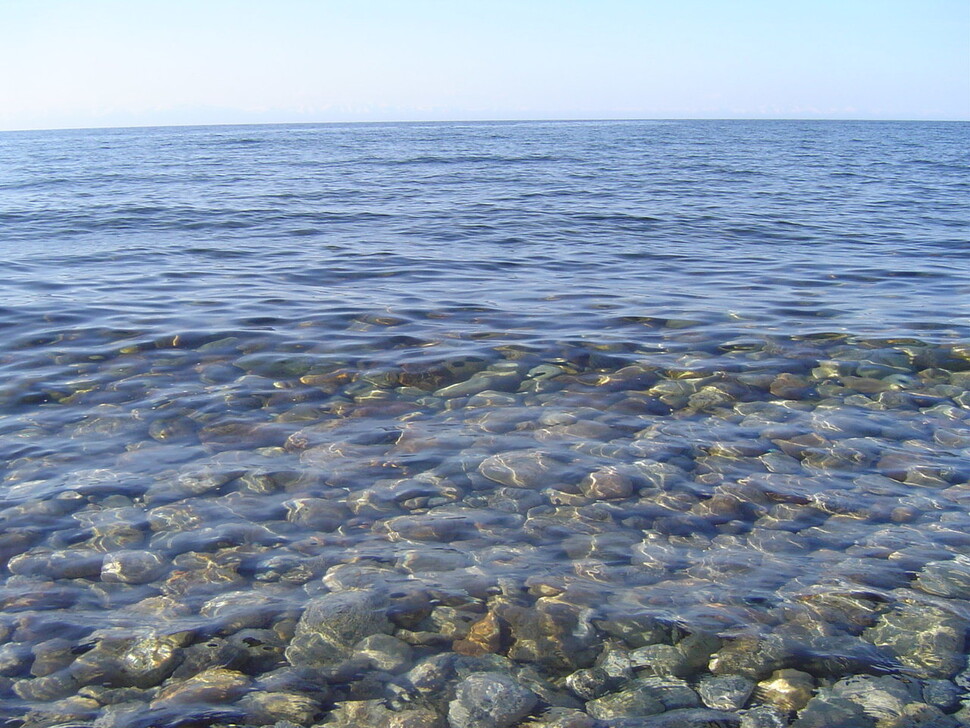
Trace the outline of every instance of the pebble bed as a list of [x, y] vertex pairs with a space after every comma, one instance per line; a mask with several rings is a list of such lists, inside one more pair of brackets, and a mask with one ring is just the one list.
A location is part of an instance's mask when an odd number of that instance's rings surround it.
[[678, 320], [642, 321], [666, 350], [621, 342], [478, 343], [467, 356], [419, 356], [421, 343], [394, 331], [406, 321], [378, 313], [350, 322], [354, 332], [382, 332], [380, 357], [324, 355], [310, 325], [305, 340], [192, 332], [149, 340], [127, 331], [87, 331], [85, 340], [23, 342], [7, 359], [34, 363], [0, 391], [0, 447], [4, 456], [0, 532], [0, 724], [13, 727], [296, 726], [418, 728], [954, 728], [970, 724], [970, 675], [966, 652], [970, 602], [970, 345], [832, 334], [711, 341]]

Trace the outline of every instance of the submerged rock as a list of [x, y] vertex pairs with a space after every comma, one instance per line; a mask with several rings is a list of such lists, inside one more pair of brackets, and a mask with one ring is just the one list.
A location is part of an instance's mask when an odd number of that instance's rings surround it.
[[496, 454], [483, 460], [479, 467], [479, 471], [488, 479], [507, 486], [523, 488], [532, 488], [547, 484], [553, 463], [549, 456], [538, 450], [514, 450], [509, 452]]
[[422, 707], [417, 707], [393, 712], [380, 700], [361, 700], [339, 702], [322, 725], [328, 728], [357, 728], [368, 726], [384, 728], [446, 728], [445, 719], [435, 710]]
[[965, 636], [970, 622], [933, 606], [902, 604], [882, 615], [876, 625], [866, 630], [863, 636], [875, 645], [885, 649], [898, 658], [901, 663], [916, 670], [927, 677], [940, 678], [949, 678], [963, 667], [965, 658], [964, 652]]
[[843, 728], [877, 728], [876, 720], [872, 717], [867, 715], [861, 706], [849, 700], [829, 695], [821, 695], [811, 699], [808, 703], [797, 715], [795, 721], [791, 724], [793, 728], [832, 728], [836, 726]]
[[242, 673], [222, 668], [210, 668], [186, 680], [173, 683], [162, 688], [151, 703], [152, 707], [166, 707], [176, 705], [203, 704], [220, 705], [233, 702], [244, 694], [252, 682], [250, 678]]
[[649, 716], [664, 712], [666, 708], [654, 690], [647, 684], [635, 684], [634, 685], [587, 702], [586, 707], [588, 713], [594, 717], [603, 720]]
[[535, 608], [527, 608], [515, 604], [497, 603], [495, 607], [496, 616], [509, 626], [511, 645], [508, 652], [510, 659], [538, 664], [553, 672], [572, 670], [591, 665], [595, 658], [598, 645], [597, 636], [589, 620], [591, 616], [589, 610], [555, 599], [542, 598], [536, 602]]
[[744, 707], [755, 688], [755, 682], [740, 675], [718, 675], [702, 678], [697, 688], [698, 694], [706, 707], [721, 710], [737, 710]]
[[100, 576], [104, 555], [92, 550], [68, 549], [63, 551], [28, 552], [14, 557], [9, 560], [7, 567], [12, 574], [18, 574], [36, 576], [46, 576], [52, 579], [66, 579], [87, 578]]
[[804, 707], [813, 696], [815, 689], [815, 682], [811, 675], [794, 669], [782, 669], [774, 672], [768, 679], [757, 684], [756, 693], [759, 700], [772, 705], [785, 712], [792, 712], [797, 711]]
[[527, 720], [520, 724], [521, 728], [596, 728], [597, 721], [581, 710], [568, 708], [554, 707], [544, 711], [539, 717], [532, 720]]
[[397, 673], [407, 669], [411, 666], [412, 656], [412, 649], [410, 645], [390, 635], [380, 633], [371, 635], [358, 642], [354, 648], [354, 656], [366, 658], [374, 668], [391, 673]]
[[621, 719], [609, 722], [610, 728], [739, 728], [741, 724], [741, 717], [734, 713], [723, 711], [701, 708], [679, 709], [667, 711], [661, 714], [643, 718], [629, 719]]
[[615, 468], [609, 467], [600, 469], [589, 474], [579, 485], [580, 490], [588, 497], [597, 500], [621, 499], [629, 497], [632, 493], [634, 488], [633, 481], [626, 475], [620, 472]]
[[451, 728], [509, 728], [527, 715], [537, 703], [537, 697], [533, 692], [523, 687], [507, 675], [495, 672], [484, 672], [470, 675], [458, 684], [455, 699], [449, 703], [448, 720]]
[[25, 728], [47, 728], [55, 726], [65, 726], [74, 725], [87, 726], [97, 715], [101, 707], [97, 701], [90, 698], [76, 696], [52, 702], [23, 714], [21, 725]]
[[101, 580], [109, 582], [119, 582], [129, 584], [144, 584], [153, 581], [163, 574], [168, 567], [166, 560], [156, 553], [145, 551], [128, 550], [114, 552], [105, 556], [100, 574]]
[[762, 705], [764, 706], [756, 706], [752, 708], [741, 712], [741, 721], [740, 728], [786, 728], [790, 725], [788, 714], [772, 706]]
[[321, 704], [310, 696], [285, 692], [257, 692], [246, 695], [240, 702], [241, 709], [245, 711], [248, 722], [258, 725], [270, 725], [275, 724], [279, 721], [288, 721], [299, 726], [306, 726], [311, 724], [316, 716], [321, 712]]
[[908, 704], [921, 701], [921, 691], [918, 683], [910, 679], [888, 676], [854, 675], [838, 681], [831, 689], [831, 695], [847, 699], [861, 706], [866, 714], [879, 720], [887, 720], [901, 717]]
[[353, 654], [356, 643], [372, 635], [392, 632], [392, 626], [386, 614], [390, 601], [376, 591], [360, 590], [327, 593], [310, 601], [296, 627], [296, 631], [286, 651], [286, 657], [291, 665], [322, 668], [331, 667]]
[[927, 563], [919, 573], [914, 582], [915, 586], [930, 594], [957, 599], [970, 600], [970, 558], [963, 556], [958, 556], [950, 561], [938, 561]]

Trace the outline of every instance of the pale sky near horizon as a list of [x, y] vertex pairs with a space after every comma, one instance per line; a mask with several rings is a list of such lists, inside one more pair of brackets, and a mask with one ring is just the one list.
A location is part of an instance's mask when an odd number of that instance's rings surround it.
[[422, 120], [647, 118], [793, 118], [970, 120], [970, 0], [452, 0], [0, 0], [0, 130], [183, 124]]

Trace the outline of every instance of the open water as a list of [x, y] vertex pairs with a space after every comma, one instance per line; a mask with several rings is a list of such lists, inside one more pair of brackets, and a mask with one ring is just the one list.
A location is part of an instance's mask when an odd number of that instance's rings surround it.
[[[12, 725], [265, 725], [283, 718], [302, 725], [473, 725], [475, 672], [499, 681], [525, 712], [480, 725], [557, 725], [551, 707], [600, 724], [693, 709], [693, 719], [806, 726], [909, 720], [920, 710], [950, 726], [969, 718], [966, 637], [970, 616], [970, 125], [964, 123], [620, 121], [207, 127], [0, 133], [0, 717]], [[793, 700], [776, 681], [802, 685]], [[723, 698], [731, 679], [746, 695]]]

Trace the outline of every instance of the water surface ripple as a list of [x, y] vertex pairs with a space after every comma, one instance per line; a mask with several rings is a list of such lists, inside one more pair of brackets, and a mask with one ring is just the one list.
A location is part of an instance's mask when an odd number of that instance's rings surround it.
[[[12, 726], [268, 725], [282, 718], [301, 725], [467, 725], [475, 680], [493, 680], [532, 706], [502, 725], [560, 726], [566, 711], [582, 726], [679, 711], [668, 720], [775, 720], [800, 726], [904, 720], [922, 710], [949, 727], [968, 717], [966, 638], [970, 617], [970, 280], [967, 207], [970, 124], [712, 121], [329, 125], [88, 130], [0, 134], [0, 455], [0, 719]], [[731, 703], [728, 677], [748, 692]]]

